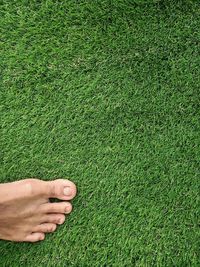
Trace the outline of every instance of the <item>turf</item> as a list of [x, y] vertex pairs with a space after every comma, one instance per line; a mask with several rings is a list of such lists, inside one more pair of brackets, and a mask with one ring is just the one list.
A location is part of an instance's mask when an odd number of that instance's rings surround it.
[[0, 265], [5, 267], [34, 266], [40, 267], [67, 266], [87, 267], [100, 266], [181, 266], [199, 266], [199, 235], [200, 121], [200, 1], [174, 0], [148, 0], [144, 1], [118, 0], [41, 1], [14, 0], [1, 2], [0, 65], [1, 69], [0, 92], [0, 182], [6, 182], [28, 177], [38, 177], [44, 180], [49, 180], [57, 177], [70, 178], [78, 185], [78, 196], [73, 202], [74, 210], [65, 223], [54, 234], [49, 234], [43, 242], [32, 244], [0, 241]]

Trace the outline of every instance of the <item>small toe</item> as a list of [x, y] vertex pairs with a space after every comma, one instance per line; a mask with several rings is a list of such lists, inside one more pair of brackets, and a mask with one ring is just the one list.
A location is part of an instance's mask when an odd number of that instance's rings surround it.
[[72, 210], [72, 204], [69, 202], [61, 202], [57, 203], [49, 203], [43, 204], [43, 206], [41, 208], [41, 212], [44, 213], [58, 213], [69, 214]]
[[38, 233], [40, 232], [36, 233], [37, 232], [33, 233], [27, 236], [24, 241], [27, 242], [35, 242], [39, 241], [44, 240], [45, 236], [45, 234], [43, 233]]
[[45, 224], [41, 224], [37, 226], [36, 226], [33, 232], [48, 233], [54, 232], [56, 230], [57, 226], [56, 224], [50, 223], [43, 223]]
[[48, 223], [59, 224], [63, 224], [65, 220], [65, 215], [61, 214], [48, 214], [50, 215], [46, 215], [43, 219], [42, 223]]

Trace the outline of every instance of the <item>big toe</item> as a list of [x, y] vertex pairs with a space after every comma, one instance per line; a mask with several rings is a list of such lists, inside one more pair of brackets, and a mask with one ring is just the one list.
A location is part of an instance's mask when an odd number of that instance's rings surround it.
[[45, 182], [46, 190], [46, 194], [47, 194], [49, 198], [57, 198], [61, 200], [69, 200], [73, 199], [76, 195], [77, 192], [76, 185], [72, 182], [68, 180], [62, 179], [57, 179], [57, 180]]

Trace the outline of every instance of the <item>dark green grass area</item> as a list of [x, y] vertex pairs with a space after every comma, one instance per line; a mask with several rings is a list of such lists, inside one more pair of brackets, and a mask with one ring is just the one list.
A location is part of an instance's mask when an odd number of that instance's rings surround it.
[[176, 267], [199, 266], [199, 229], [200, 125], [200, 1], [163, 0], [135, 1], [128, 0], [74, 1], [21, 1], [2, 1], [0, 8], [1, 13], [0, 20], [0, 65], [1, 69], [0, 94], [0, 181], [4, 182], [17, 180], [27, 177], [38, 177], [45, 180], [54, 179], [58, 177], [69, 178], [77, 184], [78, 196], [73, 202], [74, 210], [65, 223], [55, 233], [47, 235], [45, 241], [35, 244], [23, 244], [0, 241], [0, 266], [11, 267], [27, 266], [34, 267], [75, 266], [79, 267], [108, 266], [151, 266]]

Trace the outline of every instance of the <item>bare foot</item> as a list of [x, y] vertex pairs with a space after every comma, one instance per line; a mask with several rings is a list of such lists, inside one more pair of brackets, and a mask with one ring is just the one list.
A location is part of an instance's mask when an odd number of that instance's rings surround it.
[[[65, 214], [69, 214], [72, 209], [72, 205], [67, 201], [74, 198], [76, 194], [76, 186], [70, 181], [62, 179], [58, 179], [53, 181], [44, 181], [36, 179], [27, 179], [10, 183], [0, 184], [0, 239], [15, 241], [36, 242], [45, 238], [45, 233], [56, 231], [57, 224], [62, 224], [65, 220]], [[48, 198], [55, 198], [65, 201], [54, 203], [50, 203]]]

